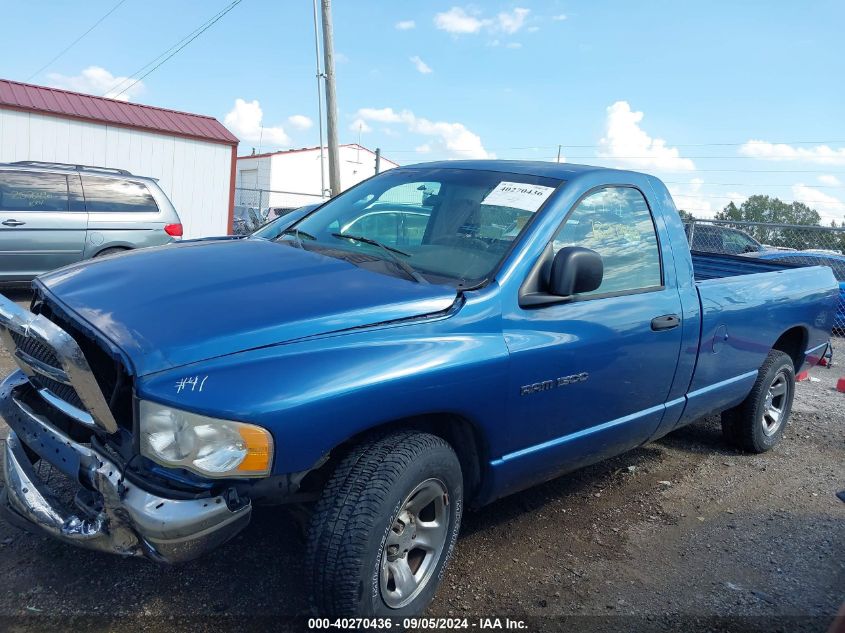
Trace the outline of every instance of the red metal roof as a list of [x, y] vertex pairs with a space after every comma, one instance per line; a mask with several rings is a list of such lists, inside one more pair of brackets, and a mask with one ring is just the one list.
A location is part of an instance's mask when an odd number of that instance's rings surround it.
[[0, 79], [0, 107], [96, 122], [234, 145], [240, 141], [213, 117], [182, 112], [116, 100], [80, 93]]

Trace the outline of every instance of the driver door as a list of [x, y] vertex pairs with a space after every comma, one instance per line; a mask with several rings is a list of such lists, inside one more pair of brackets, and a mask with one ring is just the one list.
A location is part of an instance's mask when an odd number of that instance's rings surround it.
[[632, 187], [607, 187], [590, 194], [577, 204], [555, 236], [552, 245], [555, 252], [566, 246], [587, 247], [601, 254], [605, 271], [599, 289], [578, 295], [568, 302], [536, 307], [519, 307], [505, 314], [503, 328], [511, 359], [508, 397], [511, 423], [518, 427], [518, 442], [503, 460], [516, 460], [515, 467], [532, 483], [627, 450], [650, 439], [661, 421], [680, 352], [681, 336], [680, 319], [669, 326], [660, 317], [681, 315], [678, 291], [664, 286], [663, 267], [673, 262], [662, 258], [651, 213], [642, 192]]

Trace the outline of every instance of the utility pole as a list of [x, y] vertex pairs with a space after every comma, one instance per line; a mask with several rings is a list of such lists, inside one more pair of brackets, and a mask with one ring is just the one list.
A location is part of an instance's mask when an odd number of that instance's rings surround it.
[[380, 172], [381, 152], [380, 148], [376, 148], [375, 153], [375, 173], [377, 176]]
[[316, 74], [318, 105], [318, 122], [320, 153], [320, 180], [321, 184], [320, 193], [321, 197], [325, 196], [326, 191], [325, 180], [325, 166], [322, 105], [322, 81], [325, 76], [321, 71], [320, 62], [318, 11], [317, 0], [313, 0], [314, 41], [315, 45]]
[[557, 163], [560, 163], [561, 155], [561, 151], [562, 147], [559, 143], [558, 148], [557, 159]]
[[329, 165], [329, 184], [332, 196], [337, 195], [341, 189], [340, 179], [336, 97], [335, 72], [333, 50], [333, 33], [331, 13], [331, 0], [321, 0], [322, 16], [324, 67], [326, 87], [326, 110]]

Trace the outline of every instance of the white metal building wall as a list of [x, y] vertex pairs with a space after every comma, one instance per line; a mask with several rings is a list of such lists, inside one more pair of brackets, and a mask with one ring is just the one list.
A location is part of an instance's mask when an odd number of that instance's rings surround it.
[[0, 108], [0, 162], [32, 160], [73, 163], [126, 169], [136, 175], [158, 178], [161, 187], [171, 200], [182, 221], [186, 238], [226, 234], [228, 230], [232, 147], [228, 145], [115, 126]]
[[[269, 206], [286, 206], [292, 204], [309, 204], [316, 201], [312, 196], [319, 195], [321, 187], [320, 170], [320, 153], [318, 149], [296, 150], [254, 157], [238, 157], [236, 187], [251, 187], [253, 172], [256, 176], [256, 187], [260, 189], [305, 194], [311, 194], [298, 199], [294, 196], [278, 194], [269, 194]], [[375, 174], [375, 158], [372, 152], [352, 146], [343, 145], [339, 147], [340, 157], [341, 188], [344, 190]], [[381, 172], [399, 166], [386, 159], [381, 160]], [[327, 158], [326, 156], [324, 177], [326, 188], [329, 182]]]

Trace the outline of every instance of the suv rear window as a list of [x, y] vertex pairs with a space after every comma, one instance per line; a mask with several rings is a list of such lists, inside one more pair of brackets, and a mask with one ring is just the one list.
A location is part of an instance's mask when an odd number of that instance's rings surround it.
[[29, 211], [68, 211], [68, 190], [67, 177], [59, 174], [4, 171], [0, 173], [0, 210]]
[[146, 186], [138, 182], [82, 175], [82, 183], [88, 212], [159, 212], [155, 201]]

